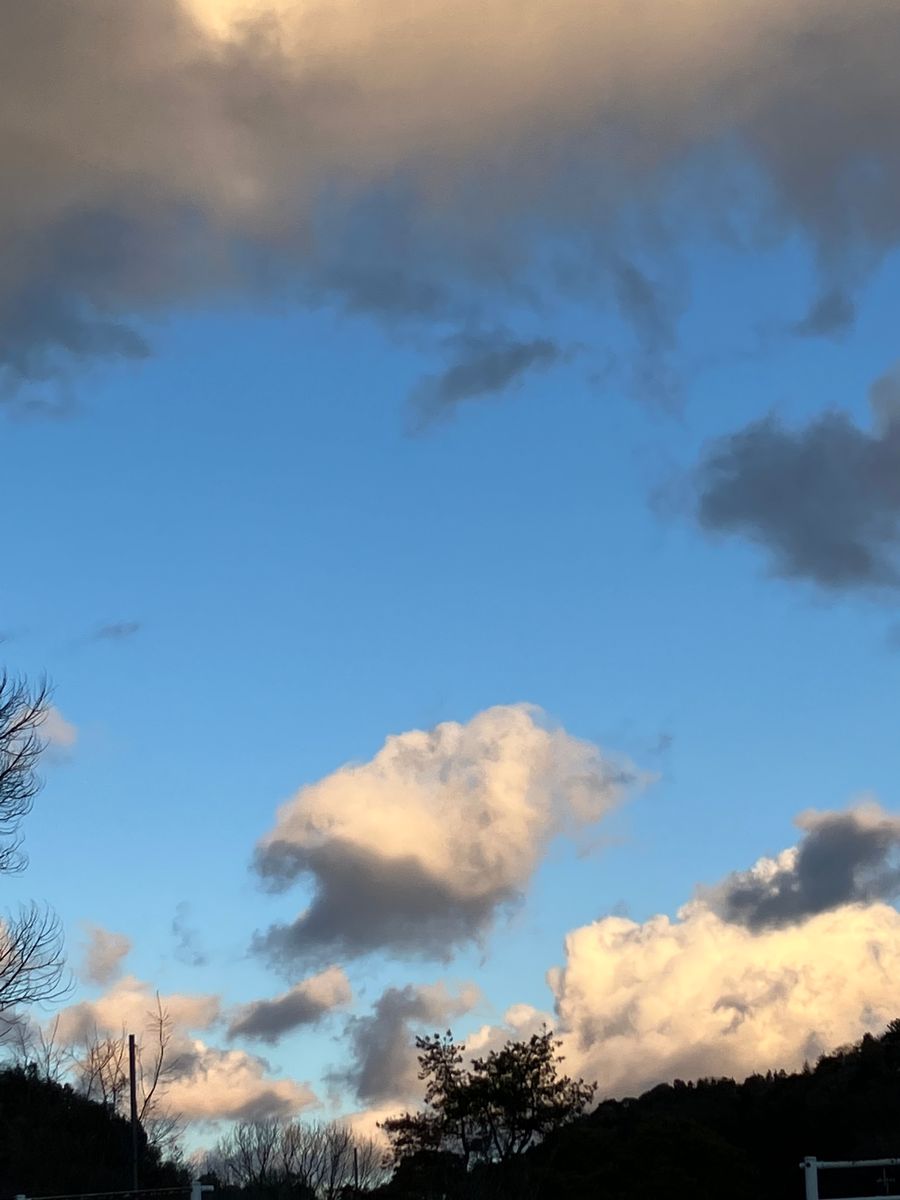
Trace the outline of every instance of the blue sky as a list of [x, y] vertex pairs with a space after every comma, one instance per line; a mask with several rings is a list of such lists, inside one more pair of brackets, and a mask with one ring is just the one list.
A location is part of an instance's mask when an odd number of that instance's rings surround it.
[[[350, 313], [327, 295], [310, 304], [263, 288], [122, 304], [122, 311], [153, 349], [146, 359], [67, 364], [64, 378], [20, 379], [3, 415], [4, 493], [13, 500], [15, 567], [4, 579], [0, 620], [7, 668], [54, 680], [56, 706], [77, 731], [76, 744], [46, 767], [46, 787], [27, 825], [28, 874], [6, 886], [9, 895], [44, 898], [62, 914], [75, 966], [85, 922], [127, 934], [134, 946], [123, 968], [166, 994], [216, 993], [225, 1008], [271, 996], [304, 977], [300, 966], [283, 976], [249, 950], [253, 932], [297, 915], [310, 891], [266, 894], [250, 868], [254, 848], [287, 798], [351, 762], [368, 763], [389, 735], [470, 719], [495, 705], [536, 704], [567, 733], [633, 763], [646, 776], [629, 800], [591, 831], [591, 853], [562, 838], [546, 850], [513, 915], [498, 913], [482, 937], [443, 963], [378, 952], [345, 964], [363, 1017], [385, 987], [474, 979], [484, 999], [457, 1022], [461, 1033], [499, 1022], [511, 1004], [554, 1010], [545, 971], [564, 962], [564, 935], [614, 913], [639, 923], [680, 909], [696, 891], [798, 841], [792, 819], [805, 808], [842, 809], [864, 793], [897, 810], [895, 590], [823, 589], [808, 579], [774, 577], [766, 548], [698, 527], [696, 470], [712, 442], [770, 414], [796, 429], [835, 409], [868, 430], [868, 388], [894, 366], [900, 261], [886, 238], [876, 267], [852, 287], [857, 317], [830, 338], [791, 333], [822, 285], [811, 232], [801, 220], [765, 245], [740, 249], [698, 222], [654, 255], [652, 239], [639, 252], [644, 279], [670, 279], [678, 297], [669, 333], [650, 349], [599, 281], [596, 295], [571, 292], [531, 305], [495, 294], [488, 325], [559, 346], [557, 361], [522, 374], [500, 393], [457, 402], [419, 429], [409, 396], [453, 354], [443, 341], [469, 326], [446, 316], [414, 323]], [[342, 1012], [265, 1050], [275, 1072], [307, 1081], [343, 1112], [363, 1107], [350, 1091], [330, 1100], [324, 1072], [347, 1056]], [[178, 904], [207, 961], [196, 967], [178, 959], [172, 926]], [[635, 385], [635, 372], [661, 362], [678, 385], [659, 397]], [[549, 260], [566, 227], [533, 235], [533, 261]], [[60, 415], [24, 410], [32, 398], [62, 401]]]

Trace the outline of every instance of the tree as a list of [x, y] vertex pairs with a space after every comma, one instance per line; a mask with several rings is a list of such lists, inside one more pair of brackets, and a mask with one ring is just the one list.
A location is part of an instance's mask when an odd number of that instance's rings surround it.
[[[0, 873], [11, 873], [25, 868], [26, 860], [21, 850], [20, 825], [30, 811], [41, 784], [37, 774], [37, 763], [46, 745], [39, 732], [48, 712], [49, 690], [45, 683], [32, 691], [25, 682], [0, 673]], [[24, 1005], [57, 998], [64, 993], [61, 926], [55, 915], [44, 906], [33, 903], [21, 906], [17, 913], [0, 918], [0, 1019], [8, 1027], [15, 1023], [18, 1009]]]
[[423, 1111], [386, 1120], [383, 1127], [391, 1142], [394, 1162], [398, 1166], [413, 1157], [420, 1165], [430, 1160], [446, 1174], [451, 1156], [466, 1171], [476, 1164], [498, 1164], [504, 1168], [540, 1141], [581, 1115], [592, 1101], [596, 1086], [558, 1074], [560, 1043], [547, 1028], [523, 1041], [513, 1041], [464, 1067], [464, 1046], [454, 1042], [451, 1032], [418, 1039], [420, 1077], [426, 1084]]
[[[182, 1068], [182, 1058], [172, 1053], [173, 1023], [169, 1013], [163, 1006], [157, 992], [155, 1010], [149, 1013], [146, 1028], [136, 1042], [136, 1081], [138, 1122], [147, 1134], [148, 1143], [169, 1157], [176, 1157], [178, 1140], [183, 1128], [181, 1115], [169, 1110], [164, 1103], [166, 1085], [179, 1074]], [[78, 1047], [70, 1047], [69, 1056], [78, 1090], [87, 1097], [125, 1115], [130, 1105], [128, 1033], [124, 1030], [115, 1035], [103, 1034], [95, 1028]]]
[[245, 1193], [273, 1196], [289, 1195], [294, 1200], [337, 1200], [370, 1190], [379, 1184], [385, 1176], [380, 1149], [372, 1140], [359, 1136], [347, 1125], [339, 1122], [313, 1123], [268, 1118], [235, 1123], [207, 1157], [206, 1171], [227, 1188], [239, 1188]]
[[[25, 1186], [39, 1194], [109, 1192], [123, 1188], [131, 1174], [131, 1126], [124, 1117], [74, 1091], [72, 1086], [41, 1077], [35, 1068], [10, 1067], [0, 1070], [0, 1195], [9, 1196]], [[158, 1152], [144, 1144], [143, 1135], [139, 1130], [139, 1142], [142, 1155], [142, 1183], [146, 1188], [184, 1186], [187, 1173], [176, 1164], [164, 1161]]]
[[589, 1105], [596, 1090], [596, 1084], [558, 1075], [557, 1069], [564, 1057], [557, 1053], [561, 1044], [546, 1027], [541, 1032], [533, 1034], [527, 1041], [509, 1042], [501, 1049], [491, 1051], [486, 1058], [474, 1059], [468, 1083], [469, 1105], [474, 1112], [483, 1156], [505, 1164], [512, 1157], [522, 1154], [544, 1138], [581, 1115]]

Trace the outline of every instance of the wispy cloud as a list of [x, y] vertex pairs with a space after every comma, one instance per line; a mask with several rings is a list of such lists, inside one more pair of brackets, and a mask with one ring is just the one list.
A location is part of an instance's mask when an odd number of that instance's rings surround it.
[[132, 941], [124, 934], [107, 930], [97, 925], [87, 924], [85, 927], [87, 935], [79, 975], [87, 983], [103, 986], [111, 984], [121, 972], [122, 965], [132, 948]]
[[176, 911], [171, 924], [171, 931], [175, 939], [175, 957], [180, 961], [188, 965], [197, 967], [205, 965], [208, 961], [208, 957], [201, 944], [199, 931], [189, 925], [190, 905], [185, 901], [180, 901], [176, 907]]
[[447, 415], [460, 403], [503, 393], [521, 384], [527, 373], [552, 366], [566, 355], [554, 340], [545, 337], [519, 338], [504, 330], [495, 330], [488, 332], [466, 333], [450, 338], [451, 361], [439, 374], [423, 379], [413, 392], [410, 400], [420, 426]]
[[132, 621], [118, 621], [101, 625], [92, 636], [92, 640], [101, 641], [121, 641], [133, 637], [140, 632], [142, 626], [140, 622]]

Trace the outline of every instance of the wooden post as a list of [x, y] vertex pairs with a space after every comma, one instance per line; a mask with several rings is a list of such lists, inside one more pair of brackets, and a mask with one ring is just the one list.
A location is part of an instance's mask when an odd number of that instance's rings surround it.
[[132, 1139], [132, 1187], [133, 1191], [138, 1191], [138, 1126], [136, 1088], [136, 1055], [135, 1034], [129, 1034], [129, 1062], [130, 1084], [130, 1112]]

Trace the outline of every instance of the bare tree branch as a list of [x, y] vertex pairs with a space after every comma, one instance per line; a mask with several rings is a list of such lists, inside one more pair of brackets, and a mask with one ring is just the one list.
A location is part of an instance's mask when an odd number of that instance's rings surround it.
[[21, 822], [30, 811], [41, 784], [37, 771], [37, 763], [47, 744], [39, 733], [49, 707], [50, 691], [47, 681], [42, 681], [31, 691], [26, 682], [0, 671], [0, 872], [6, 873], [22, 869], [26, 864], [18, 832]]
[[62, 930], [58, 918], [45, 906], [33, 903], [21, 907], [17, 914], [0, 917], [0, 1019], [8, 1028], [19, 1019], [17, 1009], [26, 1005], [60, 998], [68, 992], [69, 984], [64, 978], [64, 962], [62, 952]]

